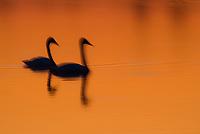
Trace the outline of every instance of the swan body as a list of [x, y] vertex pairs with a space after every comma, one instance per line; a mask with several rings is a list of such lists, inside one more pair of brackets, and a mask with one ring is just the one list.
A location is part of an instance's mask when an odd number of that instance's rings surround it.
[[59, 66], [51, 68], [50, 71], [55, 75], [63, 77], [77, 77], [81, 75], [85, 75], [83, 76], [87, 75], [87, 74], [89, 71], [89, 69], [79, 64], [75, 63], [68, 63], [66, 64], [60, 64]]
[[51, 65], [52, 67], [52, 63], [50, 59], [45, 57], [35, 57], [29, 60], [25, 60], [21, 62], [24, 62], [29, 68], [33, 68], [48, 69]]
[[[23, 61], [25, 65], [26, 64], [28, 68], [30, 68], [34, 70], [46, 70], [52, 67], [53, 66], [55, 66], [55, 62], [48, 58], [39, 56], [40, 57], [35, 57], [29, 60], [23, 60], [22, 63]], [[46, 42], [46, 45], [48, 56], [49, 54], [51, 58], [50, 48], [50, 44], [52, 43], [55, 43], [57, 45], [59, 44], [51, 37], [49, 37]]]
[[93, 45], [89, 43], [85, 38], [81, 38], [80, 41], [80, 48], [81, 56], [82, 64], [84, 65], [82, 65], [75, 63], [64, 63], [57, 66], [53, 66], [50, 70], [54, 75], [66, 77], [76, 77], [82, 75], [84, 76], [88, 74], [89, 70], [87, 66], [84, 54], [84, 49], [83, 45], [86, 44], [91, 45], [91, 46]]

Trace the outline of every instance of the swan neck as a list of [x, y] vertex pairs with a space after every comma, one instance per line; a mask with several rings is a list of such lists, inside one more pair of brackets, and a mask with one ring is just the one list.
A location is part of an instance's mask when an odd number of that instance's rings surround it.
[[52, 64], [56, 66], [56, 65], [52, 57], [50, 50], [50, 43], [48, 41], [47, 44], [46, 44], [48, 56], [52, 63]]
[[81, 59], [83, 65], [87, 68], [88, 68], [86, 62], [84, 54], [84, 49], [83, 45], [85, 44], [81, 43], [80, 45]]

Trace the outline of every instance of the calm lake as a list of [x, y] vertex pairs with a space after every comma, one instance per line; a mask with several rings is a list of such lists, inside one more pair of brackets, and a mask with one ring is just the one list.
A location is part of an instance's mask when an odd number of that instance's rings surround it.
[[[200, 134], [200, 0], [99, 0], [95, 1], [91, 0], [36, 0], [32, 1], [20, 0], [0, 0], [0, 39], [1, 41], [0, 50], [0, 132], [2, 134], [111, 134]], [[46, 46], [46, 39], [51, 36], [55, 38], [59, 45], [51, 45], [51, 53], [56, 63], [75, 62], [81, 64], [79, 45], [79, 39], [84, 36], [95, 47], [85, 46], [85, 55], [90, 72], [86, 78], [79, 77], [75, 78], [63, 78], [50, 74], [49, 71], [35, 71], [24, 67], [22, 60], [29, 59], [38, 56], [43, 56], [47, 57]]]

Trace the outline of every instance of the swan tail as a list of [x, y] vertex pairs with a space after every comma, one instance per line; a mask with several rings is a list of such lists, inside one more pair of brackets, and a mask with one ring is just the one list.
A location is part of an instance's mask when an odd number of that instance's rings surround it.
[[32, 61], [27, 60], [23, 60], [22, 62], [27, 65], [30, 66], [31, 62]]

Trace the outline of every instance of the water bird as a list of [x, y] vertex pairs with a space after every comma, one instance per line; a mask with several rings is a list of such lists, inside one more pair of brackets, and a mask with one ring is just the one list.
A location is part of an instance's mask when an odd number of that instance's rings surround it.
[[46, 43], [46, 47], [48, 55], [49, 58], [44, 57], [40, 56], [39, 57], [35, 57], [29, 60], [25, 60], [21, 61], [25, 63], [23, 64], [26, 64], [28, 68], [31, 68], [33, 70], [46, 70], [50, 68], [51, 67], [56, 65], [52, 58], [50, 50], [50, 44], [53, 43], [59, 46], [58, 44], [53, 37], [49, 37], [48, 39], [47, 37]]
[[[88, 40], [82, 37], [79, 42], [80, 46], [80, 52], [82, 65], [81, 65], [77, 63], [64, 63], [57, 66], [52, 66], [54, 67], [50, 68], [50, 71], [55, 75], [63, 77], [77, 77], [82, 75], [83, 76], [88, 74], [89, 70], [89, 68], [87, 66], [85, 57], [84, 52], [84, 45], [86, 44], [92, 46], [93, 46], [92, 44], [87, 41]], [[53, 61], [52, 57], [48, 57], [52, 60], [50, 61]]]

